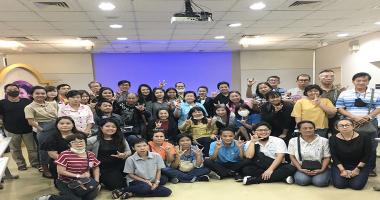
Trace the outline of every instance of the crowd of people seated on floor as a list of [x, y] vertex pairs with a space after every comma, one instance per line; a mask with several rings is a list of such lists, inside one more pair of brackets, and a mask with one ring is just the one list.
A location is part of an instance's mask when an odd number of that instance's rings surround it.
[[[113, 199], [126, 199], [132, 197], [166, 197], [173, 192], [164, 183], [191, 183], [230, 178], [245, 185], [276, 182], [301, 185], [313, 185], [319, 187], [333, 186], [340, 189], [349, 188], [360, 190], [364, 188], [369, 176], [376, 176], [376, 154], [378, 131], [377, 117], [380, 113], [380, 93], [368, 86], [372, 76], [362, 71], [352, 77], [353, 89], [334, 87], [334, 71], [324, 70], [318, 74], [320, 85], [310, 84], [311, 78], [308, 74], [298, 74], [295, 88], [287, 89], [279, 87], [280, 77], [271, 75], [266, 82], [257, 83], [253, 80], [247, 80], [246, 99], [237, 91], [231, 91], [229, 83], [224, 81], [217, 83], [218, 92], [208, 96], [209, 90], [206, 86], [199, 86], [197, 91], [188, 91], [184, 82], [177, 82], [174, 87], [166, 87], [165, 81], [153, 88], [146, 84], [140, 84], [137, 93], [130, 92], [131, 83], [126, 80], [119, 81], [117, 93], [94, 80], [88, 84], [89, 90], [74, 90], [67, 83], [56, 86], [34, 86], [30, 92], [30, 98], [21, 98], [19, 86], [12, 83], [4, 86], [6, 96], [0, 103], [0, 113], [6, 136], [12, 137], [10, 145], [11, 154], [21, 172], [28, 169], [21, 150], [21, 141], [26, 145], [30, 166], [41, 171], [43, 177], [51, 178], [60, 194], [40, 196], [38, 200], [81, 199], [95, 199], [101, 187], [109, 190]], [[256, 91], [251, 91], [256, 83]]]

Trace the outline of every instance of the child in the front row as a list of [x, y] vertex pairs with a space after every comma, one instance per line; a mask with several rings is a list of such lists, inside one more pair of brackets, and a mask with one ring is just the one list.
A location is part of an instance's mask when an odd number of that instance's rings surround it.
[[241, 169], [250, 162], [244, 159], [244, 152], [243, 147], [244, 142], [239, 138], [239, 140], [234, 140], [235, 135], [233, 129], [229, 128], [224, 128], [221, 133], [221, 139], [218, 139], [210, 145], [210, 152], [209, 150], [210, 159], [206, 159], [204, 162], [205, 167], [209, 168], [211, 171], [210, 176], [217, 179], [222, 179], [228, 177], [234, 177], [236, 181], [242, 181], [243, 177], [241, 174]]
[[112, 191], [112, 198], [117, 199], [117, 198], [126, 199], [133, 196], [146, 197], [165, 197], [169, 196], [173, 192], [167, 188], [162, 186], [167, 182], [167, 179], [161, 178], [161, 169], [165, 168], [165, 164], [159, 154], [153, 152], [149, 152], [149, 148], [147, 143], [143, 138], [139, 138], [135, 140], [134, 148], [136, 152], [131, 156], [127, 160], [125, 164], [124, 172], [128, 174], [127, 177], [128, 187], [123, 188]]
[[162, 169], [162, 173], [171, 179], [171, 182], [174, 183], [182, 182], [191, 183], [197, 181], [209, 181], [209, 177], [206, 175], [211, 171], [203, 166], [203, 157], [202, 150], [197, 147], [192, 145], [192, 138], [191, 136], [180, 134], [182, 135], [178, 135], [177, 140], [176, 153], [174, 162], [169, 167]]

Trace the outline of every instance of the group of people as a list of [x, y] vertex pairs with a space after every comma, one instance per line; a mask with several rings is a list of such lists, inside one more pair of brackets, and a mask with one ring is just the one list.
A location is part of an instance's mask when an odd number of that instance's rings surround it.
[[[369, 176], [376, 176], [376, 154], [378, 131], [377, 116], [380, 112], [380, 94], [368, 86], [371, 76], [363, 71], [352, 76], [353, 89], [347, 90], [334, 86], [334, 71], [326, 70], [319, 73], [320, 85], [310, 84], [310, 75], [300, 74], [296, 80], [296, 87], [288, 90], [280, 87], [280, 76], [269, 76], [266, 82], [257, 83], [253, 80], [248, 80], [245, 100], [239, 91], [230, 91], [230, 84], [224, 81], [217, 84], [219, 94], [213, 93], [209, 98], [207, 86], [200, 86], [197, 91], [187, 91], [185, 83], [177, 82], [174, 87], [165, 88], [166, 84], [162, 82], [153, 89], [148, 84], [140, 84], [137, 93], [130, 92], [131, 83], [125, 79], [118, 82], [119, 91], [115, 93], [111, 88], [102, 86], [99, 82], [93, 81], [88, 84], [90, 91], [82, 90], [72, 90], [69, 84], [61, 84], [56, 87], [33, 86], [30, 99], [19, 97], [19, 86], [15, 84], [7, 84], [4, 88], [7, 97], [0, 101], [0, 113], [6, 135], [12, 138], [10, 145], [11, 153], [20, 171], [28, 169], [21, 150], [21, 141], [25, 144], [31, 166], [40, 170], [43, 177], [53, 178], [55, 187], [61, 192], [57, 195], [46, 195], [36, 198], [41, 200], [78, 199], [95, 199], [101, 185], [110, 190], [113, 199], [125, 199], [135, 196], [169, 196], [172, 191], [163, 185], [167, 182], [176, 183], [190, 183], [231, 177], [245, 185], [275, 182], [295, 183], [299, 185], [312, 185], [323, 187], [333, 184], [337, 188], [350, 188], [359, 190], [365, 187]], [[256, 84], [255, 94], [251, 88]]]

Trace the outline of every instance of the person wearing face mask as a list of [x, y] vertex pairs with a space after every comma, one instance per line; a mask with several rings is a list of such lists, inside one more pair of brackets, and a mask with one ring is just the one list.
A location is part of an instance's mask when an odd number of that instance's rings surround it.
[[182, 100], [180, 101], [184, 100], [185, 92], [186, 92], [185, 83], [181, 82], [177, 82], [176, 84], [175, 82], [175, 88], [177, 92], [178, 99]]
[[37, 153], [37, 146], [34, 140], [32, 131], [32, 127], [29, 125], [27, 120], [25, 119], [24, 112], [25, 107], [31, 103], [31, 100], [24, 98], [19, 98], [19, 87], [14, 84], [8, 84], [4, 86], [4, 90], [7, 98], [0, 100], [0, 116], [2, 124], [1, 124], [4, 128], [5, 133], [8, 137], [12, 137], [9, 145], [11, 152], [12, 157], [16, 163], [19, 171], [27, 170], [27, 167], [24, 156], [23, 157], [22, 152], [21, 143], [24, 143], [28, 152], [29, 163], [30, 163], [32, 167], [37, 168], [39, 167], [39, 163]]
[[107, 119], [103, 119], [99, 126], [100, 127], [97, 136], [95, 136], [88, 138], [87, 150], [93, 152], [97, 158], [101, 163], [99, 167], [100, 169], [100, 183], [104, 184], [107, 189], [112, 190], [120, 188], [126, 186], [125, 176], [123, 170], [125, 163], [126, 158], [131, 155], [131, 151], [129, 146], [127, 142], [124, 138], [119, 126], [117, 122], [112, 119], [108, 118]]
[[354, 121], [356, 127], [360, 127], [365, 125], [368, 127], [372, 127], [370, 131], [366, 130], [357, 132], [360, 134], [368, 135], [371, 139], [371, 154], [368, 165], [370, 166], [370, 176], [377, 176], [376, 170], [376, 154], [378, 142], [374, 139], [378, 137], [378, 121], [377, 117], [380, 113], [380, 93], [373, 88], [368, 87], [371, 77], [369, 73], [363, 72], [359, 72], [352, 77], [352, 82], [355, 88], [348, 90], [344, 91], [340, 94], [336, 103], [336, 107], [339, 113], [344, 116]]
[[291, 132], [292, 134], [295, 126], [295, 121], [293, 117], [291, 117], [291, 113], [293, 109], [293, 103], [287, 101], [283, 101], [280, 93], [278, 92], [271, 91], [266, 94], [266, 98], [268, 102], [264, 104], [261, 108], [261, 112], [262, 120], [270, 124], [272, 128], [271, 136], [282, 138], [287, 143], [291, 137]]
[[187, 120], [181, 125], [183, 126], [179, 126], [180, 131], [185, 134], [191, 135], [193, 138], [195, 143], [198, 144], [203, 147], [203, 154], [208, 157], [208, 153], [209, 147], [211, 142], [215, 141], [217, 135], [213, 134], [215, 131], [214, 129], [213, 131], [212, 120], [207, 118], [205, 112], [202, 108], [198, 107], [194, 107], [189, 111]]
[[235, 124], [238, 129], [236, 133], [236, 137], [242, 136], [242, 140], [248, 141], [250, 137], [248, 133], [251, 131], [253, 126], [258, 123], [261, 122], [261, 116], [257, 107], [254, 108], [256, 109], [251, 109], [247, 104], [243, 104], [243, 105], [237, 107], [235, 113]]
[[165, 138], [174, 145], [176, 142], [176, 136], [177, 136], [179, 132], [178, 128], [177, 123], [174, 119], [169, 110], [164, 108], [161, 108], [157, 110], [155, 119], [152, 119], [149, 124], [149, 132], [152, 136], [154, 132], [158, 130], [163, 132], [165, 134]]
[[[35, 200], [60, 200], [64, 199], [77, 200], [79, 199], [94, 200], [98, 194], [99, 190], [100, 190], [99, 179], [100, 174], [99, 169], [100, 161], [96, 157], [94, 153], [90, 151], [86, 151], [86, 140], [87, 136], [83, 134], [73, 134], [66, 137], [66, 139], [69, 143], [70, 149], [61, 152], [55, 162], [57, 165], [58, 178], [56, 182], [57, 187], [59, 191], [59, 195], [43, 195]], [[75, 193], [75, 191], [68, 186], [71, 180], [79, 179], [82, 178], [89, 178], [92, 185], [98, 185], [92, 188], [87, 188], [87, 192], [80, 196], [79, 194]]]
[[285, 155], [287, 152], [287, 148], [285, 142], [281, 139], [276, 137], [270, 136], [271, 132], [271, 126], [265, 122], [261, 122], [255, 126], [255, 128], [250, 136], [250, 140], [244, 146], [244, 154], [246, 158], [250, 160], [250, 164], [242, 169], [244, 175], [243, 184], [246, 185], [263, 183], [278, 182], [286, 182], [290, 184], [294, 182], [292, 176], [295, 172], [296, 168], [289, 164], [284, 161]]

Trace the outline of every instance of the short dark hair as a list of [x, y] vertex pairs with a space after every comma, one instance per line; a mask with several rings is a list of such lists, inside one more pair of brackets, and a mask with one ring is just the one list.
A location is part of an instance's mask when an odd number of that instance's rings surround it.
[[334, 71], [330, 69], [326, 69], [321, 71], [320, 70], [319, 75], [326, 72], [330, 72], [334, 73]]
[[118, 86], [119, 86], [123, 84], [128, 83], [130, 87], [131, 85], [130, 81], [126, 80], [120, 80], [119, 82], [118, 80], [118, 84], [117, 82]]
[[318, 90], [320, 95], [324, 92], [323, 91], [320, 86], [316, 84], [311, 84], [313, 85], [309, 85], [305, 87], [303, 94], [306, 96], [307, 96], [307, 92], [313, 89], [317, 89]]
[[147, 144], [147, 141], [145, 139], [141, 138], [136, 138], [133, 142], [133, 148], [136, 144], [145, 143]]
[[229, 83], [225, 81], [220, 81], [222, 82], [217, 83], [217, 88], [219, 89], [220, 86], [224, 84], [225, 84], [229, 87], [230, 87]]
[[354, 121], [348, 118], [344, 118], [340, 119], [336, 121], [335, 120], [334, 127], [337, 128], [337, 125], [340, 123], [338, 122], [345, 121], [349, 121], [351, 124], [352, 125], [354, 126]]
[[185, 83], [181, 82], [176, 82], [175, 85], [176, 88], [178, 84], [181, 83], [185, 86], [186, 86]]
[[269, 76], [267, 79], [268, 82], [270, 78], [275, 78], [279, 80], [280, 80], [280, 77], [276, 75], [271, 75], [273, 76]]
[[269, 123], [265, 122], [260, 122], [256, 124], [252, 129], [254, 132], [258, 127], [263, 126], [269, 127], [267, 128], [271, 130], [272, 130], [272, 127]]
[[186, 91], [184, 94], [184, 98], [187, 94], [191, 94], [190, 93], [194, 95], [194, 96], [196, 100], [197, 96], [195, 92], [193, 91]]
[[87, 136], [85, 134], [81, 133], [74, 133], [76, 134], [72, 134], [66, 137], [65, 139], [69, 144], [72, 140], [73, 141], [77, 139], [84, 140], [87, 145]]
[[304, 120], [297, 123], [297, 127], [299, 130], [302, 126], [304, 124], [309, 123], [307, 124], [312, 124], [312, 125], [315, 129], [316, 126], [314, 122], [308, 120]]
[[228, 131], [233, 133], [234, 135], [235, 131], [232, 127], [226, 127], [222, 129], [221, 129], [220, 133], [223, 134], [223, 132], [227, 132]]
[[88, 87], [91, 88], [91, 84], [96, 83], [97, 83], [101, 86], [99, 87], [102, 87], [102, 84], [100, 82], [96, 81], [92, 81], [88, 83]]
[[197, 90], [199, 91], [200, 88], [206, 89], [206, 93], [207, 92], [209, 91], [207, 86], [202, 86], [204, 85], [200, 86], [199, 86]]
[[311, 78], [310, 75], [306, 74], [299, 74], [296, 79], [298, 82], [299, 77], [303, 76], [304, 77], [308, 77], [308, 78], [310, 82]]
[[178, 134], [176, 138], [176, 142], [179, 146], [179, 142], [182, 138], [186, 138], [184, 137], [191, 139], [189, 140], [193, 141], [193, 137], [190, 135], [183, 134], [179, 134], [179, 136]]
[[34, 86], [33, 88], [32, 86], [31, 93], [32, 95], [36, 90], [41, 89], [45, 91], [47, 94], [47, 91], [45, 87], [39, 86]]
[[13, 86], [18, 88], [19, 90], [19, 86], [15, 84], [11, 83], [10, 84], [6, 84], [4, 87], [4, 91], [9, 87]]
[[54, 86], [45, 86], [45, 88], [47, 92], [55, 91], [58, 89]]
[[371, 75], [365, 72], [358, 72], [360, 73], [356, 73], [352, 78], [352, 82], [353, 81], [358, 78], [361, 77], [368, 77], [369, 82], [370, 81], [372, 77], [370, 76]]
[[81, 96], [80, 92], [77, 90], [71, 90], [66, 94], [66, 98], [70, 98], [76, 96]]
[[276, 91], [269, 91], [266, 95], [265, 93], [265, 98], [268, 102], [269, 98], [271, 98], [282, 97], [281, 93], [280, 93]]
[[60, 84], [56, 87], [58, 91], [59, 89], [60, 91], [60, 88], [67, 86], [71, 88], [71, 86], [65, 83], [64, 84]]

